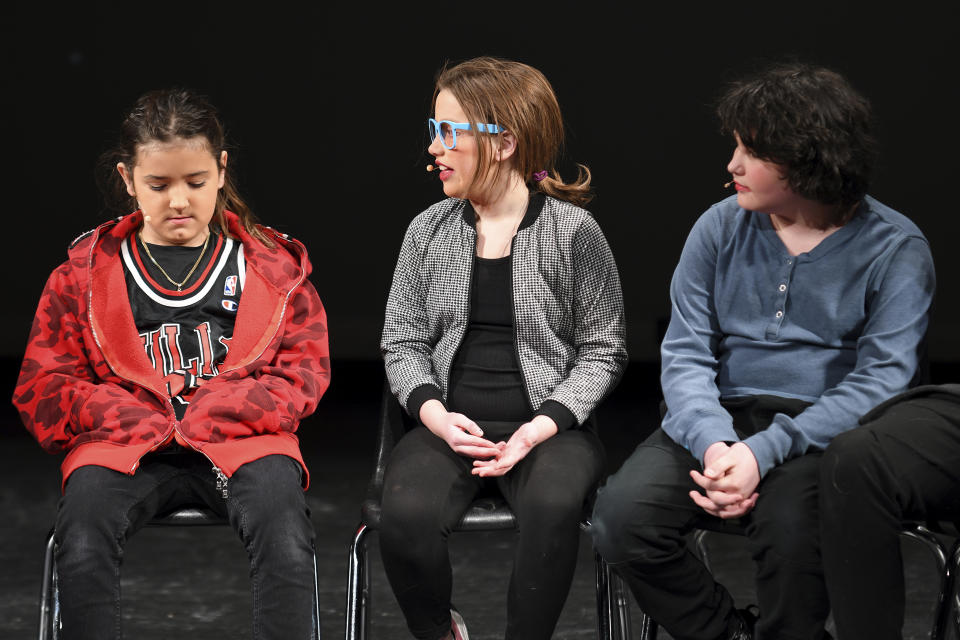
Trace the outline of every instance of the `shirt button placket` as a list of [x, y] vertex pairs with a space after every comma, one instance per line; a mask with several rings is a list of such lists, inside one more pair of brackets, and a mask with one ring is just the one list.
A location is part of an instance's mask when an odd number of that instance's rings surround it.
[[792, 273], [794, 262], [794, 258], [787, 258], [785, 261], [785, 268], [782, 276], [781, 281], [777, 287], [777, 305], [775, 313], [774, 330], [774, 334], [778, 336], [783, 320], [788, 286]]

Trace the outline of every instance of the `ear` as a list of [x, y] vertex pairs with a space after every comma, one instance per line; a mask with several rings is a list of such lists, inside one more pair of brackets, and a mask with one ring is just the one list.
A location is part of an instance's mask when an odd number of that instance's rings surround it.
[[497, 160], [502, 162], [508, 160], [515, 153], [517, 145], [516, 137], [509, 131], [504, 131], [498, 139], [499, 145], [496, 154]]
[[220, 155], [219, 162], [220, 167], [219, 171], [218, 182], [218, 189], [223, 187], [225, 183], [225, 175], [227, 163], [228, 155], [226, 150], [222, 150]]
[[136, 197], [133, 181], [133, 174], [132, 169], [128, 169], [123, 162], [119, 162], [116, 167], [118, 172], [121, 176], [126, 186], [127, 193], [132, 197]]

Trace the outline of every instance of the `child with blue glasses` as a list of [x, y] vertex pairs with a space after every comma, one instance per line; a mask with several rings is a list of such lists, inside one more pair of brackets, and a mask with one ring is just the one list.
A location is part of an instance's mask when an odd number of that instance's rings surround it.
[[605, 456], [589, 419], [596, 406], [616, 384], [626, 364], [623, 304], [615, 262], [598, 224], [581, 206], [589, 199], [590, 175], [584, 166], [576, 183], [566, 184], [553, 167], [564, 132], [560, 110], [550, 84], [539, 71], [519, 62], [479, 57], [441, 71], [435, 87], [430, 147], [447, 198], [415, 217], [404, 237], [387, 305], [381, 348], [391, 389], [418, 425], [399, 441], [386, 467], [382, 504], [381, 551], [386, 572], [413, 636], [427, 640], [468, 638], [462, 617], [451, 608], [452, 573], [446, 539], [472, 500], [482, 491], [500, 491], [514, 511], [520, 524], [513, 569], [509, 584], [506, 639], [550, 639], [567, 595], [575, 568], [582, 508], [601, 476]]

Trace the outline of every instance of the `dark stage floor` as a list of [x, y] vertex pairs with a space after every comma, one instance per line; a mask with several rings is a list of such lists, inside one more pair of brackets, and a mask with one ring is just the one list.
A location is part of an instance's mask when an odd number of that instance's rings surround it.
[[[171, 638], [250, 638], [249, 595], [245, 551], [227, 527], [143, 529], [128, 545], [123, 574], [125, 637], [146, 640]], [[334, 370], [334, 383], [317, 414], [301, 426], [303, 448], [313, 479], [308, 495], [317, 536], [321, 615], [324, 639], [343, 637], [348, 546], [358, 519], [358, 510], [373, 463], [375, 425], [381, 380], [379, 364], [342, 364]], [[10, 413], [2, 413], [0, 457], [0, 567], [0, 640], [36, 638], [43, 544], [54, 517], [59, 490], [58, 460], [43, 453]], [[505, 586], [511, 560], [512, 534], [457, 534], [450, 539], [455, 579], [455, 601], [467, 620], [473, 640], [501, 638], [504, 626]], [[649, 367], [632, 366], [621, 385], [600, 411], [601, 435], [607, 446], [611, 471], [615, 469], [656, 422], [656, 377]], [[905, 542], [909, 600], [905, 638], [926, 638], [935, 592], [933, 563], [923, 548]], [[593, 561], [588, 541], [583, 538], [576, 579], [555, 636], [560, 639], [595, 638]], [[754, 601], [751, 564], [743, 538], [715, 534], [709, 541], [715, 572], [729, 588], [740, 606]], [[373, 639], [408, 638], [402, 618], [386, 583], [374, 538], [370, 548], [374, 605], [371, 614]]]

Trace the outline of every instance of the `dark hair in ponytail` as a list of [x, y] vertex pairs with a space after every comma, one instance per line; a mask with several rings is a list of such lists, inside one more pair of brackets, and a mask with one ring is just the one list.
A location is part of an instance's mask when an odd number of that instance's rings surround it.
[[179, 139], [186, 140], [201, 138], [216, 161], [219, 169], [225, 170], [224, 186], [218, 192], [214, 216], [211, 224], [217, 224], [224, 235], [230, 235], [224, 210], [229, 210], [237, 215], [246, 231], [270, 247], [272, 243], [257, 226], [256, 218], [237, 190], [229, 167], [220, 167], [220, 154], [226, 147], [224, 130], [215, 108], [207, 99], [186, 89], [177, 88], [151, 91], [141, 96], [123, 121], [118, 144], [103, 154], [99, 160], [98, 181], [110, 208], [126, 213], [136, 208], [136, 201], [127, 192], [123, 181], [116, 171], [117, 163], [122, 162], [131, 169], [136, 165], [137, 153], [142, 146], [157, 142], [168, 143]]

